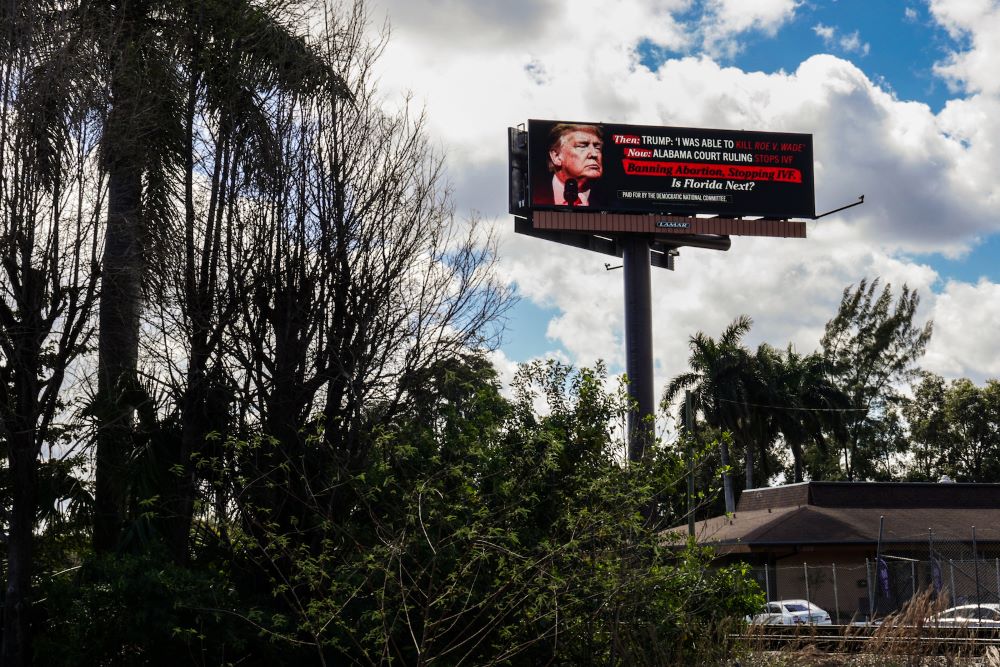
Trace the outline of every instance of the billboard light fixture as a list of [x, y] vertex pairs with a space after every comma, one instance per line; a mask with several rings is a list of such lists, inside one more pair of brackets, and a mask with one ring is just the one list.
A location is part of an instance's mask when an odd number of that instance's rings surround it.
[[815, 216], [812, 219], [817, 220], [823, 217], [860, 205], [864, 203], [865, 195], [860, 194], [857, 201], [852, 203]]

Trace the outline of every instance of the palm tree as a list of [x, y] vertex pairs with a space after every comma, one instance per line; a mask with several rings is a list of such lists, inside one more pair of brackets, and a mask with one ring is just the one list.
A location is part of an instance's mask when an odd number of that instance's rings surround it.
[[[103, 118], [101, 146], [102, 167], [108, 178], [107, 212], [99, 300], [98, 385], [92, 408], [96, 419], [96, 511], [94, 545], [100, 551], [115, 547], [124, 516], [124, 484], [127, 455], [132, 445], [135, 409], [146, 400], [137, 378], [142, 301], [161, 273], [157, 265], [162, 249], [183, 238], [187, 304], [193, 330], [205, 331], [199, 319], [212, 316], [215, 306], [206, 291], [211, 285], [211, 257], [196, 242], [192, 186], [195, 177], [194, 133], [210, 133], [219, 145], [238, 143], [249, 148], [241, 153], [247, 164], [265, 162], [272, 142], [266, 120], [270, 94], [278, 90], [297, 95], [323, 90], [350, 98], [345, 82], [322, 56], [284, 20], [294, 15], [296, 0], [81, 0], [43, 5], [35, 22], [51, 27], [50, 49], [52, 61], [89, 64], [69, 72], [75, 99]], [[197, 404], [207, 351], [193, 338], [188, 341], [190, 361], [188, 376], [195, 389], [187, 405]], [[60, 110], [67, 105], [64, 85], [32, 91]], [[39, 145], [44, 147], [53, 129], [38, 124]], [[204, 130], [194, 127], [197, 111], [204, 120]], [[65, 113], [85, 113], [89, 109], [71, 109]], [[38, 70], [52, 69], [45, 61]]]
[[[746, 445], [745, 488], [752, 488], [756, 486], [754, 476], [758, 467], [761, 480], [767, 480], [771, 473], [772, 446], [778, 435], [777, 425], [773, 418], [772, 401], [772, 379], [775, 375], [775, 369], [780, 363], [780, 359], [770, 345], [763, 342], [749, 358], [744, 379], [747, 402], [744, 413], [744, 419], [740, 422], [741, 438]], [[755, 459], [758, 457], [759, 462], [755, 467]]]
[[820, 451], [825, 451], [827, 439], [825, 434], [841, 432], [843, 421], [840, 416], [849, 405], [848, 399], [832, 381], [829, 362], [819, 352], [800, 356], [790, 344], [783, 355], [771, 349], [773, 363], [769, 367], [766, 399], [770, 409], [770, 417], [789, 449], [793, 460], [793, 482], [803, 482], [803, 462], [805, 445], [812, 441]]
[[[742, 337], [750, 330], [753, 320], [744, 315], [735, 319], [724, 331], [718, 341], [700, 332], [691, 337], [689, 364], [691, 370], [672, 379], [664, 392], [661, 405], [670, 406], [685, 389], [691, 389], [693, 396], [693, 410], [701, 413], [708, 424], [738, 435], [745, 434], [748, 417], [747, 399], [750, 355], [741, 342]], [[730, 454], [725, 440], [720, 440], [720, 454], [724, 471], [724, 488], [726, 512], [735, 511], [732, 479], [729, 470]]]

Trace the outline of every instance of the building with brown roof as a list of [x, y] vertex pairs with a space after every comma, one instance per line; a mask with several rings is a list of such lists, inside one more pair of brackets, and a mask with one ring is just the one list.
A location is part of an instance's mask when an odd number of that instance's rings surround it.
[[[867, 616], [873, 607], [881, 613], [898, 607], [915, 592], [931, 586], [957, 600], [978, 597], [982, 601], [998, 601], [1000, 588], [1000, 484], [837, 482], [805, 482], [799, 484], [743, 491], [734, 514], [715, 517], [696, 523], [696, 538], [699, 544], [713, 547], [721, 560], [749, 562], [770, 599], [808, 598], [842, 616]], [[672, 529], [672, 533], [686, 534], [686, 526]]]

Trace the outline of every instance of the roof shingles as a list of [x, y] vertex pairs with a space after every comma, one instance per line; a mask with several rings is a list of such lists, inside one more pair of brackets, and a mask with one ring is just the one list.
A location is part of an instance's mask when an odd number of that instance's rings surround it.
[[[715, 517], [698, 523], [696, 535], [701, 544], [732, 545], [874, 544], [878, 541], [880, 519], [884, 517], [882, 543], [924, 543], [932, 529], [935, 540], [967, 540], [972, 526], [977, 526], [977, 538], [982, 542], [1000, 542], [1000, 485], [983, 484], [868, 483], [828, 482], [808, 482], [800, 484], [744, 491], [734, 515]], [[680, 532], [684, 527], [677, 527], [669, 532]]]

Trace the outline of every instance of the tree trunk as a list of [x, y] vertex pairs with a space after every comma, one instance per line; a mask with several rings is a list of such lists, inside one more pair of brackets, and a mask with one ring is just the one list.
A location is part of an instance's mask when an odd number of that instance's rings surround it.
[[855, 436], [855, 432], [852, 428], [848, 439], [845, 443], [843, 451], [844, 451], [844, 470], [848, 481], [854, 481], [853, 458], [853, 454], [856, 450], [857, 442], [857, 437]]
[[803, 481], [803, 470], [802, 453], [800, 448], [793, 449], [793, 483], [799, 483]]
[[165, 535], [169, 552], [173, 561], [180, 566], [188, 562], [188, 548], [194, 514], [194, 504], [197, 487], [195, 466], [192, 461], [192, 455], [200, 446], [205, 435], [203, 414], [206, 408], [205, 380], [200, 361], [189, 357], [188, 384], [186, 388], [181, 411], [182, 417], [180, 442], [177, 443], [176, 462], [178, 473], [168, 481], [168, 489]]
[[724, 469], [723, 478], [724, 493], [726, 513], [733, 513], [735, 510], [733, 485], [731, 473], [729, 469], [730, 463], [729, 449], [726, 441], [723, 438], [720, 442], [720, 454], [722, 465]]
[[99, 303], [98, 382], [97, 402], [98, 428], [96, 445], [94, 549], [101, 553], [116, 548], [125, 519], [126, 463], [132, 441], [137, 385], [137, 370], [141, 296], [142, 240], [140, 214], [141, 179], [137, 170], [117, 164], [109, 173], [109, 196], [107, 225], [102, 270], [102, 284]]
[[[181, 407], [181, 437], [171, 451], [179, 473], [167, 482], [166, 499], [165, 535], [168, 549], [174, 562], [180, 565], [186, 564], [197, 489], [197, 473], [191, 456], [201, 449], [207, 434], [208, 408], [206, 375], [211, 349], [209, 342], [213, 329], [214, 271], [218, 257], [218, 245], [215, 241], [217, 230], [213, 225], [221, 225], [223, 203], [226, 178], [227, 152], [228, 122], [222, 129], [216, 148], [215, 165], [212, 177], [212, 191], [200, 254], [196, 241], [196, 217], [194, 195], [195, 162], [194, 158], [195, 120], [198, 96], [198, 77], [192, 74], [188, 80], [187, 104], [185, 112], [184, 195], [185, 207], [184, 290], [188, 332], [187, 381], [182, 392]], [[192, 41], [191, 70], [194, 71], [198, 45]]]
[[12, 502], [8, 541], [8, 566], [6, 595], [4, 606], [2, 664], [6, 667], [20, 667], [31, 664], [32, 649], [31, 642], [30, 594], [33, 548], [33, 530], [36, 507], [37, 469], [37, 454], [34, 444], [34, 429], [12, 433], [9, 442], [8, 461], [12, 485]]
[[754, 479], [753, 475], [754, 469], [754, 452], [751, 444], [748, 443], [746, 451], [745, 470], [745, 489], [750, 489], [754, 488]]

